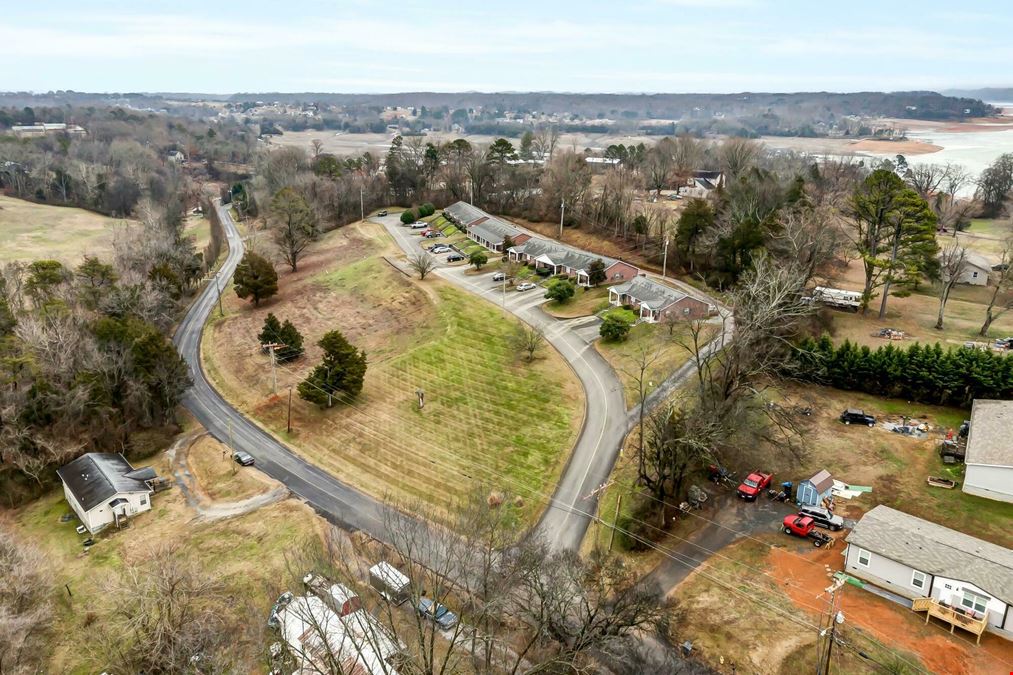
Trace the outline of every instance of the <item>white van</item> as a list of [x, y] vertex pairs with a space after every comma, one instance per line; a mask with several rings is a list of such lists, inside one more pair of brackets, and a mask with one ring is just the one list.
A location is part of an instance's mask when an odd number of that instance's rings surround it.
[[387, 600], [396, 604], [401, 604], [410, 597], [410, 580], [400, 571], [385, 561], [383, 561], [370, 568], [369, 573], [371, 587]]

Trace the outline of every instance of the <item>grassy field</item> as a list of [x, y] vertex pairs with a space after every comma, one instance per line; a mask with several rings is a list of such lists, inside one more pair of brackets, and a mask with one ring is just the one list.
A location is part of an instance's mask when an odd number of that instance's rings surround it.
[[561, 304], [556, 301], [545, 303], [542, 307], [546, 313], [559, 318], [573, 318], [593, 315], [608, 307], [608, 288], [604, 286], [593, 288], [586, 288], [578, 287], [574, 296], [569, 302]]
[[204, 436], [195, 442], [189, 449], [187, 456], [189, 468], [199, 488], [207, 498], [213, 501], [238, 501], [264, 492], [278, 485], [263, 474], [238, 465], [231, 457], [227, 447], [210, 436]]
[[[376, 224], [340, 228], [316, 245], [296, 274], [281, 273], [281, 295], [256, 309], [228, 293], [225, 320], [212, 318], [203, 346], [206, 369], [218, 388], [234, 403], [332, 474], [378, 497], [419, 498], [444, 509], [472, 485], [525, 496], [528, 516], [538, 513], [546, 500], [536, 493], [550, 493], [581, 422], [582, 396], [578, 382], [559, 355], [548, 348], [534, 364], [525, 364], [508, 345], [515, 322], [494, 305], [471, 296], [431, 276], [421, 283], [407, 278], [382, 258], [396, 253], [386, 233]], [[340, 328], [349, 340], [366, 351], [370, 362], [363, 391], [353, 404], [323, 411], [294, 397], [292, 435], [285, 433], [287, 388], [299, 382], [319, 359], [318, 337], [331, 328]], [[307, 355], [297, 363], [278, 369], [279, 396], [270, 395], [270, 363], [257, 349], [256, 336], [268, 311], [293, 322], [306, 337]], [[419, 410], [415, 390], [425, 391], [425, 407]]]
[[[101, 601], [103, 586], [127, 561], [142, 564], [158, 554], [160, 546], [171, 545], [195, 554], [202, 567], [221, 574], [227, 596], [235, 599], [235, 614], [224, 617], [235, 636], [234, 651], [240, 672], [257, 672], [262, 664], [263, 646], [259, 633], [259, 617], [265, 617], [286, 575], [283, 551], [304, 542], [319, 542], [324, 524], [309, 507], [291, 498], [242, 516], [213, 522], [194, 520], [194, 512], [188, 507], [182, 494], [176, 488], [152, 496], [152, 510], [133, 518], [126, 529], [98, 534], [95, 545], [85, 554], [81, 542], [84, 538], [75, 533], [76, 521], [61, 523], [60, 516], [71, 512], [61, 490], [55, 490], [19, 510], [5, 514], [15, 531], [43, 549], [49, 564], [55, 601], [55, 625], [46, 672], [99, 673], [104, 666], [91, 654], [88, 625], [101, 624], [106, 606]], [[170, 475], [164, 452], [147, 461], [162, 475]], [[202, 486], [214, 494], [224, 485], [212, 481]], [[69, 587], [74, 596], [69, 599], [65, 586]], [[251, 625], [251, 614], [257, 629]]]
[[[640, 362], [645, 354], [650, 364], [645, 372], [645, 395], [649, 394], [673, 372], [689, 360], [691, 353], [678, 342], [688, 337], [688, 326], [677, 325], [670, 335], [668, 326], [661, 324], [640, 323], [632, 328], [628, 338], [622, 342], [606, 342], [599, 340], [594, 343], [596, 348], [611, 365], [623, 383], [627, 407], [634, 407], [639, 401], [639, 386], [637, 380], [640, 373]], [[706, 325], [705, 342], [718, 333], [719, 326]]]
[[56, 259], [75, 265], [87, 254], [106, 257], [111, 251], [114, 226], [121, 221], [78, 208], [44, 205], [0, 195], [0, 261], [22, 260], [26, 261], [44, 258]]

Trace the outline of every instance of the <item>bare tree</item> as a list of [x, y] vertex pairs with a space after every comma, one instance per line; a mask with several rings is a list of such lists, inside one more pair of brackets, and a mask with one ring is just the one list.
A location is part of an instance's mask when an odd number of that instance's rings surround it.
[[985, 320], [979, 332], [979, 336], [986, 337], [993, 321], [1003, 315], [1013, 307], [1013, 272], [1010, 268], [1013, 263], [1013, 235], [1004, 240], [999, 263], [996, 266], [998, 273], [995, 279], [995, 285], [985, 312]]
[[963, 247], [954, 244], [942, 252], [940, 259], [940, 290], [938, 314], [935, 329], [942, 330], [944, 326], [944, 314], [946, 305], [953, 287], [958, 283], [967, 266], [967, 250]]
[[4, 579], [0, 587], [0, 672], [16, 675], [26, 675], [42, 672], [42, 657], [46, 652], [44, 640], [49, 630], [52, 617], [51, 589], [49, 585], [53, 572], [44, 555], [28, 542], [16, 539], [12, 533], [0, 526], [0, 578]]
[[282, 188], [272, 199], [270, 204], [269, 221], [275, 243], [293, 272], [297, 271], [298, 262], [306, 249], [319, 235], [317, 218], [303, 196], [291, 188]]
[[412, 254], [408, 258], [409, 266], [418, 274], [420, 280], [424, 280], [426, 276], [436, 268], [438, 263], [436, 258], [427, 252], [420, 251]]
[[637, 383], [638, 403], [638, 455], [640, 459], [641, 474], [643, 471], [643, 460], [645, 409], [649, 383], [647, 379], [647, 372], [661, 356], [660, 349], [652, 349], [646, 345], [641, 345], [632, 357], [631, 369], [624, 369], [625, 374], [633, 379]]
[[718, 158], [722, 170], [726, 175], [728, 180], [734, 180], [753, 166], [762, 153], [762, 146], [755, 141], [743, 138], [729, 137], [722, 142], [718, 149]]
[[545, 343], [545, 338], [542, 329], [532, 326], [520, 321], [518, 321], [512, 334], [509, 339], [511, 346], [517, 351], [523, 354], [526, 362], [531, 363], [535, 358], [538, 352]]
[[223, 620], [226, 598], [221, 580], [215, 573], [204, 570], [195, 559], [175, 545], [156, 548], [148, 559], [126, 563], [118, 574], [107, 580], [102, 594], [107, 617], [98, 628], [93, 645], [96, 657], [116, 672], [140, 672], [159, 674], [194, 672], [207, 673], [230, 673], [233, 635], [229, 633]]
[[319, 157], [322, 152], [323, 146], [324, 145], [322, 141], [318, 139], [313, 139], [311, 142], [312, 156], [315, 158]]
[[845, 238], [835, 209], [825, 206], [812, 208], [802, 207], [789, 209], [780, 216], [780, 226], [768, 248], [776, 258], [786, 261], [801, 273], [801, 283], [807, 284], [827, 265], [841, 257]]

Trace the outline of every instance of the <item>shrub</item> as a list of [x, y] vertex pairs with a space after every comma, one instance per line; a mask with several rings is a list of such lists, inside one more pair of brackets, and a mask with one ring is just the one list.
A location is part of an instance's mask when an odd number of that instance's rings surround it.
[[415, 213], [412, 209], [407, 209], [401, 214], [400, 219], [400, 223], [407, 225], [412, 223], [417, 220]]
[[545, 297], [559, 304], [564, 304], [570, 301], [573, 297], [575, 293], [575, 285], [567, 279], [554, 278], [548, 283]]
[[637, 318], [635, 313], [626, 309], [614, 308], [605, 313], [603, 317], [603, 322], [600, 327], [600, 335], [605, 341], [614, 342], [624, 341], [628, 336], [630, 330], [635, 323]]

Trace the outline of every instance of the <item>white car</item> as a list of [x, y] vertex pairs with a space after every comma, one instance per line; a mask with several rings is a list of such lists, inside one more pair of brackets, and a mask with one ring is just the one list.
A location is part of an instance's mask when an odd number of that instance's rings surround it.
[[518, 285], [517, 287], [517, 291], [520, 292], [531, 290], [537, 287], [537, 284], [530, 282], [526, 282]]
[[492, 282], [503, 282], [506, 278], [506, 274], [503, 272], [497, 272], [492, 275]]
[[428, 228], [429, 224], [425, 222], [421, 221], [417, 221], [411, 224], [411, 229], [421, 229]]
[[433, 254], [439, 254], [446, 253], [451, 251], [450, 247], [446, 245], [435, 245], [429, 248], [429, 252]]

